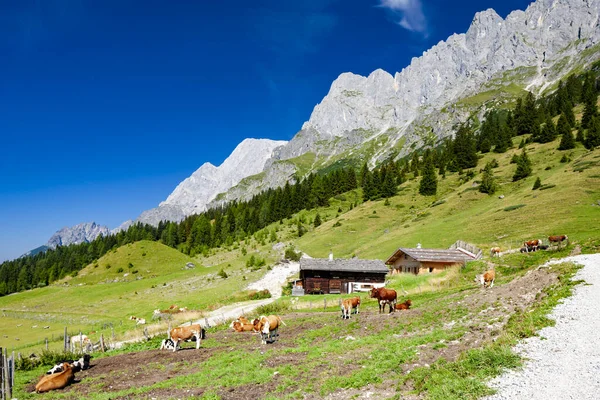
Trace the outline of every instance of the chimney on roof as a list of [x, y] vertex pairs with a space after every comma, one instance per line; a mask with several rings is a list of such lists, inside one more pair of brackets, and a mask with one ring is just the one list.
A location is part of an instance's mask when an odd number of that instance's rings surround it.
[[332, 261], [333, 259], [333, 253], [334, 252], [330, 251], [329, 256], [329, 260]]
[[416, 246], [419, 250], [421, 247], [421, 243], [417, 243], [417, 246]]

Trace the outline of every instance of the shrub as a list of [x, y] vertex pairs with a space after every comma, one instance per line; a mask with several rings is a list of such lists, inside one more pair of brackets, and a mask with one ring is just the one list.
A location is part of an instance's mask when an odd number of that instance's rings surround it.
[[134, 270], [130, 273], [135, 274], [139, 273], [138, 272], [138, 270]]
[[128, 268], [130, 269], [133, 268], [133, 265], [130, 261], [128, 264]]
[[541, 180], [538, 176], [536, 180], [534, 183], [532, 190], [535, 190], [541, 187], [542, 183], [541, 185]]
[[299, 261], [301, 257], [301, 253], [300, 252], [296, 252], [294, 248], [292, 247], [287, 247], [285, 251], [284, 256], [286, 259], [294, 261]]
[[334, 225], [332, 226], [334, 227], [338, 227], [342, 225], [340, 221], [336, 221]]
[[248, 295], [248, 299], [251, 300], [258, 300], [262, 299], [271, 298], [272, 296], [268, 289], [263, 289], [265, 290], [257, 291], [250, 291]]
[[110, 263], [109, 265], [108, 263], [105, 267], [106, 269], [110, 269], [111, 267]]
[[117, 273], [121, 273], [125, 270], [121, 267], [120, 267], [117, 269]]
[[560, 160], [560, 163], [567, 163], [571, 161], [570, 157], [565, 154], [564, 154]]
[[228, 276], [226, 272], [225, 272], [223, 268], [221, 268], [221, 270], [216, 274], [219, 276], [224, 279], [228, 278]]

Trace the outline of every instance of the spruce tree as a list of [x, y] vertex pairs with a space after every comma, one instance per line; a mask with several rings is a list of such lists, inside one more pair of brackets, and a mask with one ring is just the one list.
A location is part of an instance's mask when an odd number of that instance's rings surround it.
[[585, 147], [590, 150], [593, 150], [595, 147], [600, 146], [600, 117], [593, 117], [590, 123], [590, 126], [586, 133], [584, 143]]
[[583, 143], [585, 138], [584, 131], [586, 130], [580, 125], [579, 125], [575, 139], [577, 143], [578, 142]]
[[322, 221], [319, 213], [317, 213], [314, 220], [314, 224], [313, 222], [315, 228], [321, 225], [322, 223]]
[[575, 148], [575, 141], [566, 117], [564, 114], [561, 114], [558, 121], [557, 128], [557, 134], [561, 136], [560, 146], [559, 144], [558, 150], [567, 150]]
[[513, 176], [513, 181], [517, 181], [525, 178], [530, 175], [531, 175], [532, 171], [531, 161], [530, 161], [524, 148], [522, 154], [518, 158], [517, 163], [517, 167], [514, 175]]
[[497, 191], [497, 185], [495, 181], [494, 174], [492, 167], [492, 164], [488, 163], [485, 167], [483, 173], [482, 181], [479, 187], [479, 191], [482, 193], [493, 194]]
[[476, 143], [473, 135], [466, 126], [461, 126], [456, 134], [453, 146], [454, 154], [458, 169], [466, 169], [475, 167], [477, 164], [477, 158]]
[[426, 157], [424, 160], [424, 164], [422, 177], [419, 186], [419, 193], [424, 196], [435, 195], [437, 192], [437, 180], [434, 163], [431, 157]]
[[541, 187], [541, 179], [538, 177], [537, 177], [532, 188], [532, 190], [536, 190]]
[[541, 143], [548, 143], [552, 141], [556, 138], [556, 128], [551, 118], [547, 117], [544, 125], [539, 136], [537, 141]]

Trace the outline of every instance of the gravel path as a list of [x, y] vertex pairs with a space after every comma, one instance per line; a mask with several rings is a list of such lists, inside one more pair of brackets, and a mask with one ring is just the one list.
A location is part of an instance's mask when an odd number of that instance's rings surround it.
[[529, 400], [578, 399], [600, 399], [600, 346], [597, 342], [600, 332], [600, 254], [572, 256], [545, 264], [550, 266], [559, 262], [572, 261], [584, 266], [573, 279], [583, 279], [587, 283], [575, 287], [573, 296], [567, 298], [553, 310], [549, 317], [557, 322], [555, 326], [542, 329], [537, 337], [528, 338], [516, 346], [515, 351], [527, 359], [522, 370], [509, 371], [491, 381], [490, 386], [499, 390], [497, 394], [485, 398], [490, 400], [525, 399]]

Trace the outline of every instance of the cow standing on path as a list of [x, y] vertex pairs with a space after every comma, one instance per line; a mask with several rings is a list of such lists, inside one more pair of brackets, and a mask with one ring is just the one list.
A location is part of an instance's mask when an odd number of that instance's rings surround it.
[[168, 335], [174, 344], [173, 351], [174, 352], [178, 350], [182, 341], [196, 341], [196, 349], [199, 349], [201, 340], [206, 338], [205, 331], [199, 324], [194, 324], [192, 325], [173, 328]]
[[353, 309], [356, 309], [355, 313], [358, 314], [359, 311], [358, 308], [360, 304], [360, 297], [357, 297], [359, 296], [351, 298], [343, 299], [341, 304], [342, 314], [342, 318], [345, 319], [349, 319]]
[[395, 305], [397, 300], [397, 295], [396, 291], [392, 289], [387, 289], [382, 287], [380, 288], [373, 288], [370, 293], [370, 297], [378, 299], [379, 309], [379, 313], [385, 310], [385, 305], [388, 304], [390, 309], [390, 313], [394, 312]]

